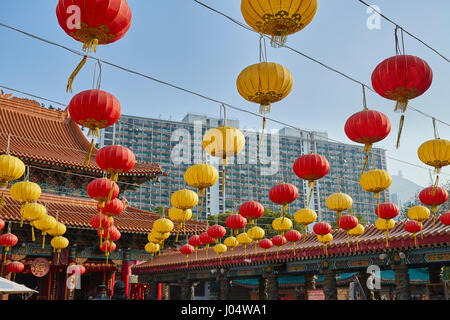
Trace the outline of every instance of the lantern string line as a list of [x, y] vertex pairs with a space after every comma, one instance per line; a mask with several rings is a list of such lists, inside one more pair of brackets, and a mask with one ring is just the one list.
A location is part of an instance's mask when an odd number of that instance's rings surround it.
[[[398, 27], [411, 37], [421, 43], [428, 48], [433, 51], [440, 56], [445, 60], [450, 63], [450, 59], [446, 57], [438, 51], [432, 47], [416, 36], [412, 34], [406, 30], [402, 27]], [[370, 5], [366, 3], [366, 2], [362, 0], [357, 0], [361, 3], [368, 7], [369, 7], [377, 13], [383, 18], [389, 22], [396, 26], [398, 26], [398, 24], [378, 11]], [[194, 0], [194, 1], [198, 2], [195, 0]]]
[[[59, 44], [42, 38], [24, 31], [2, 23], [0, 21], [0, 26], [23, 34], [30, 37], [47, 43], [66, 50], [77, 55], [84, 56], [91, 59], [103, 62], [103, 63], [129, 73], [134, 74], [159, 83], [197, 96], [204, 99], [217, 103], [221, 103], [230, 108], [243, 112], [284, 125], [294, 128], [302, 132], [308, 132], [306, 131], [270, 118], [227, 104], [216, 99], [211, 98], [204, 95], [178, 86], [173, 84], [141, 73], [101, 59], [94, 57]], [[286, 45], [282, 46], [293, 51], [315, 62], [332, 71], [337, 73], [354, 82], [364, 86], [371, 91], [375, 92], [371, 87], [321, 62], [301, 52]], [[203, 6], [229, 19], [244, 28], [253, 32], [257, 32], [251, 28], [216, 10], [196, 0], [192, 0]], [[430, 118], [434, 117], [408, 105], [408, 108]], [[436, 120], [450, 127], [450, 124], [436, 118]], [[58, 104], [65, 105], [57, 102], [53, 102]], [[322, 137], [326, 139], [332, 140], [326, 137]], [[264, 35], [264, 37], [269, 38], [268, 36]]]

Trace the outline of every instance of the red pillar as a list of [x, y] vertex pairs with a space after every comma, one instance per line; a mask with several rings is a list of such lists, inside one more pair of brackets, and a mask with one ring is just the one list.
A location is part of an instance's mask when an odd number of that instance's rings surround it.
[[115, 274], [117, 273], [113, 272], [112, 274], [111, 281], [111, 297], [113, 296], [114, 292], [115, 278]]
[[125, 293], [129, 298], [129, 282], [130, 270], [131, 272], [130, 266], [127, 260], [123, 260], [122, 263], [122, 267], [121, 280], [125, 283], [126, 289]]
[[162, 300], [162, 283], [158, 283], [158, 300]]

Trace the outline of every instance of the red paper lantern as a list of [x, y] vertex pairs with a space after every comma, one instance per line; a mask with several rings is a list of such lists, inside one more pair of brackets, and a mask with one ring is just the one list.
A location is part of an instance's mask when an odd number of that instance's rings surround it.
[[444, 203], [448, 200], [448, 193], [444, 188], [437, 186], [436, 187], [432, 186], [424, 189], [419, 193], [419, 198], [422, 203], [426, 205], [428, 205], [432, 207], [432, 211], [436, 213], [438, 209], [438, 206]]
[[319, 222], [314, 225], [313, 230], [316, 235], [325, 235], [331, 232], [331, 228], [330, 224], [329, 224], [325, 222]]
[[105, 215], [108, 216], [116, 216], [123, 212], [124, 208], [124, 204], [123, 203], [120, 199], [116, 198], [114, 199], [113, 199], [102, 208], [98, 205], [97, 208], [100, 211]]
[[414, 240], [415, 246], [417, 246], [416, 233], [420, 232], [422, 230], [422, 226], [416, 221], [412, 220], [408, 220], [404, 225], [405, 232], [406, 231], [412, 233], [413, 233]]
[[275, 235], [277, 236], [272, 237], [271, 242], [272, 240], [273, 245], [277, 246], [277, 259], [278, 257], [279, 247], [280, 247], [287, 243], [287, 241], [285, 237], [280, 235]]
[[203, 244], [207, 244], [207, 245], [215, 242], [215, 239], [213, 237], [209, 236], [210, 235], [206, 232], [199, 234], [200, 240], [201, 240]]
[[5, 248], [5, 253], [9, 251], [11, 247], [15, 246], [17, 244], [18, 240], [17, 236], [14, 236], [16, 235], [9, 233], [7, 233], [0, 236], [0, 246], [6, 247]]
[[110, 173], [111, 175], [110, 179], [117, 182], [119, 174], [128, 172], [134, 167], [135, 163], [135, 156], [131, 150], [125, 147], [117, 145], [111, 146], [105, 146], [99, 150], [96, 156], [96, 161], [98, 165], [101, 169]]
[[343, 229], [347, 231], [348, 231], [354, 228], [358, 225], [358, 219], [355, 217], [351, 215], [345, 215], [338, 219], [338, 224], [339, 228]]
[[292, 242], [293, 246], [293, 250], [294, 256], [296, 256], [295, 247], [295, 242], [299, 241], [301, 238], [301, 234], [299, 231], [295, 230], [291, 230], [287, 232], [286, 231], [285, 237], [287, 241]]
[[186, 255], [186, 267], [188, 267], [188, 258], [189, 254], [192, 254], [195, 250], [193, 246], [189, 244], [184, 244], [180, 249], [180, 253]]
[[294, 173], [300, 178], [309, 181], [308, 185], [310, 189], [310, 193], [307, 204], [307, 207], [309, 207], [311, 198], [312, 197], [315, 181], [325, 176], [329, 171], [330, 167], [327, 159], [323, 156], [316, 154], [311, 153], [306, 155], [301, 156], [294, 161], [293, 169]]
[[[372, 74], [372, 85], [374, 90], [383, 97], [388, 99], [397, 101], [395, 110], [405, 112], [409, 100], [417, 97], [423, 94], [431, 85], [433, 77], [432, 71], [428, 64], [423, 60], [415, 56], [409, 55], [396, 55], [381, 62], [375, 69]], [[397, 142], [397, 149], [399, 146], [399, 142], [404, 119], [404, 115], [401, 116], [399, 132]]]
[[112, 225], [109, 229], [109, 240], [112, 241], [117, 241], [121, 238], [121, 234], [119, 230], [115, 227], [117, 226]]
[[391, 125], [388, 117], [384, 114], [378, 111], [365, 109], [367, 110], [360, 111], [354, 114], [347, 120], [344, 129], [346, 134], [349, 139], [355, 142], [365, 144], [363, 152], [366, 153], [366, 157], [362, 172], [364, 172], [373, 143], [379, 142], [387, 137], [391, 130]]
[[325, 176], [329, 171], [330, 167], [327, 159], [323, 156], [316, 154], [307, 154], [302, 156], [298, 157], [294, 163], [293, 168], [294, 173], [300, 178], [309, 181], [309, 187], [313, 188], [314, 181], [319, 179]]
[[253, 225], [254, 221], [254, 219], [257, 219], [263, 216], [264, 212], [264, 208], [263, 205], [258, 202], [250, 200], [250, 201], [245, 202], [240, 206], [239, 210], [239, 214], [243, 216], [245, 218], [249, 220], [250, 225]]
[[447, 213], [444, 213], [440, 216], [440, 220], [442, 224], [446, 225], [450, 225], [450, 212], [445, 212]]
[[266, 253], [267, 249], [270, 249], [273, 245], [272, 241], [269, 239], [261, 239], [258, 244], [260, 248], [264, 249], [264, 260], [266, 260]]
[[203, 245], [203, 242], [201, 240], [199, 235], [194, 235], [190, 237], [188, 241], [190, 245], [192, 245], [194, 248]]
[[[117, 184], [108, 179], [104, 178], [97, 178], [90, 182], [87, 187], [87, 191], [89, 196], [93, 199], [99, 202], [98, 206], [103, 207], [108, 198], [108, 195], [111, 193], [111, 199], [115, 199], [119, 193], [119, 188]], [[112, 194], [111, 192], [112, 188]]]
[[4, 228], [5, 224], [4, 219], [3, 221], [0, 217], [0, 231]]
[[90, 161], [91, 156], [94, 145], [94, 138], [99, 136], [99, 130], [113, 125], [120, 117], [121, 111], [121, 107], [119, 101], [111, 94], [104, 91], [91, 89], [81, 92], [74, 96], [70, 102], [68, 107], [70, 115], [73, 121], [78, 124], [89, 129], [88, 136], [92, 136], [91, 144], [84, 165], [88, 165]]
[[235, 214], [227, 217], [225, 223], [227, 227], [233, 230], [234, 230], [234, 234], [236, 235], [239, 233], [239, 229], [244, 229], [247, 223], [247, 219], [241, 215], [239, 214]]
[[[92, 216], [90, 223], [93, 228], [97, 229], [102, 228], [106, 228], [110, 227], [113, 223], [114, 222], [113, 218], [109, 219], [104, 215], [100, 216], [100, 214], [99, 214]], [[101, 222], [101, 228], [100, 225], [100, 220]]]
[[226, 233], [226, 229], [222, 226], [218, 225], [213, 225], [207, 229], [207, 233], [210, 237], [214, 238], [216, 243], [218, 242], [218, 239], [224, 237]]
[[25, 267], [23, 263], [18, 261], [14, 261], [6, 265], [6, 272], [9, 273], [20, 273], [24, 271]]
[[386, 220], [393, 219], [400, 213], [399, 207], [392, 203], [381, 203], [383, 204], [379, 204], [378, 210], [378, 214], [377, 212], [377, 208], [375, 208], [375, 212], [379, 218], [386, 219]]
[[287, 183], [280, 183], [272, 187], [269, 193], [269, 197], [272, 202], [282, 205], [283, 215], [284, 215], [287, 209], [289, 203], [290, 203], [296, 200], [298, 196], [299, 191], [298, 190], [294, 185]]
[[114, 242], [110, 241], [104, 241], [100, 247], [100, 250], [106, 253], [107, 253], [107, 255], [111, 252], [113, 252], [116, 248], [116, 244]]
[[[57, 18], [60, 26], [69, 36], [83, 44], [83, 50], [87, 52], [96, 51], [97, 46], [112, 43], [122, 38], [130, 28], [132, 15], [130, 8], [125, 0], [92, 0], [88, 1], [80, 0], [59, 0], [56, 10]], [[71, 87], [73, 80], [88, 59], [84, 55], [83, 59], [70, 77], [67, 90], [71, 92]]]

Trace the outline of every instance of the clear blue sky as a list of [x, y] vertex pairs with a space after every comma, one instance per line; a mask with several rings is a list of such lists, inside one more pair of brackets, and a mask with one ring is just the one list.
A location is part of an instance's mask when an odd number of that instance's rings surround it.
[[[236, 78], [243, 68], [258, 61], [258, 36], [239, 27], [190, 0], [151, 1], [145, 0], [128, 0], [134, 16], [128, 35], [116, 43], [98, 47], [98, 57], [247, 109], [257, 112], [258, 106], [243, 100], [236, 90]], [[385, 20], [381, 20], [381, 30], [368, 30], [366, 7], [356, 0], [319, 0], [319, 8], [313, 21], [303, 30], [287, 39], [289, 45], [370, 85], [371, 72], [380, 61], [395, 54], [394, 41], [394, 26]], [[270, 116], [305, 129], [326, 130], [331, 138], [350, 143], [343, 130], [346, 119], [362, 108], [362, 95], [360, 86], [284, 48], [274, 49], [268, 45], [268, 60], [284, 64], [294, 76], [294, 88], [286, 99], [273, 105]], [[0, 84], [69, 104], [72, 95], [65, 92], [66, 80], [81, 57], [0, 27], [1, 48], [0, 57]], [[219, 116], [219, 105], [104, 65], [102, 89], [112, 93], [120, 100], [124, 114], [179, 120], [188, 112]], [[450, 1], [444, 0], [421, 1], [417, 0], [378, 0], [370, 3], [379, 6], [383, 13], [449, 57], [450, 53], [450, 18]], [[78, 50], [82, 46], [63, 32], [56, 19], [56, 0], [2, 0], [0, 6], [0, 21]], [[421, 143], [433, 137], [432, 120], [407, 110], [400, 150], [394, 150], [400, 114], [393, 112], [394, 102], [367, 91], [368, 106], [388, 114], [392, 124], [392, 131], [388, 138], [377, 145], [388, 150], [386, 155], [424, 166], [417, 157], [417, 149]], [[411, 105], [450, 123], [450, 64], [412, 38], [406, 36], [406, 52], [424, 58], [434, 71], [433, 85], [425, 94], [411, 101]], [[405, 177], [421, 185], [429, 184], [428, 171], [388, 160], [388, 170], [392, 175], [402, 170]], [[205, 0], [206, 3], [243, 22], [239, 0]], [[91, 59], [74, 82], [74, 93], [91, 88], [94, 63]], [[241, 127], [260, 128], [261, 119], [229, 109], [227, 116], [240, 119]], [[440, 136], [449, 139], [450, 127], [438, 124]], [[279, 128], [269, 121], [268, 128]], [[443, 172], [450, 173], [448, 168]]]

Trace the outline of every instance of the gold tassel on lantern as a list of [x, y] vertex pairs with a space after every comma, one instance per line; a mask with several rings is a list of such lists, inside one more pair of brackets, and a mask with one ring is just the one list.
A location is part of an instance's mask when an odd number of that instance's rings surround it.
[[71, 93], [72, 91], [72, 85], [75, 78], [78, 74], [85, 64], [87, 60], [87, 56], [84, 56], [80, 63], [79, 64], [70, 76], [68, 80], [66, 91]]
[[397, 141], [396, 148], [398, 149], [400, 145], [400, 139], [401, 135], [404, 122], [405, 117], [403, 114], [400, 119], [399, 128], [397, 139]]
[[314, 179], [313, 181], [309, 181], [308, 186], [309, 187], [311, 191], [310, 190], [310, 194], [308, 198], [307, 208], [311, 207], [310, 206], [310, 203], [314, 189], [315, 183]]

